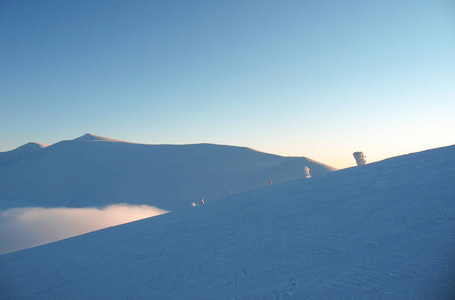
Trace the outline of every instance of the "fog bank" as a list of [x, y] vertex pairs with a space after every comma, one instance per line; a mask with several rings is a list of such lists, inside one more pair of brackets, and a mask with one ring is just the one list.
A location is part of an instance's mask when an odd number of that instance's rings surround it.
[[3, 254], [63, 239], [93, 231], [166, 213], [167, 211], [154, 207], [146, 205], [139, 205], [117, 204], [101, 208], [90, 207], [86, 208], [43, 208], [39, 207], [17, 208], [9, 209], [0, 213], [0, 254]]

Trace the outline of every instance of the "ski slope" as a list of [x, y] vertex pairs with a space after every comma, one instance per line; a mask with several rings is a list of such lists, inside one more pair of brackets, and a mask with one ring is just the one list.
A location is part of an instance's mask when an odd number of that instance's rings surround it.
[[133, 298], [156, 299], [454, 299], [455, 292], [455, 146], [451, 146], [389, 159], [376, 163], [334, 172], [316, 177], [267, 187], [155, 217], [90, 233], [58, 242], [0, 256], [0, 289], [4, 299], [124, 299]]
[[285, 157], [259, 152], [248, 148], [208, 144], [178, 145], [150, 145], [130, 143], [96, 135], [87, 134], [73, 140], [63, 141], [49, 146], [32, 143], [11, 151], [0, 153], [0, 210], [15, 207], [101, 207], [114, 204], [123, 203], [138, 205], [144, 204], [153, 206], [166, 210], [174, 210], [189, 207], [192, 202], [199, 202], [202, 196], [206, 202], [224, 197], [228, 194], [227, 189], [236, 194], [269, 185], [269, 178], [276, 184], [306, 177], [304, 167], [309, 166], [312, 177], [327, 173], [336, 169], [304, 157]]

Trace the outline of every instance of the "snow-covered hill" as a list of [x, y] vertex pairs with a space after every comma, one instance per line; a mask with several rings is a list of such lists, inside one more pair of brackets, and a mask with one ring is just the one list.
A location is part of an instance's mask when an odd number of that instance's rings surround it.
[[152, 218], [102, 230], [62, 241], [0, 256], [0, 292], [7, 299], [125, 299], [130, 298], [163, 299], [455, 299], [455, 146], [452, 146], [389, 159], [381, 162], [343, 170], [308, 179], [271, 186]]
[[303, 157], [283, 157], [259, 152], [248, 148], [207, 144], [183, 145], [153, 145], [135, 144], [93, 135], [87, 134], [79, 138], [68, 141], [63, 141], [47, 147], [34, 147], [30, 144], [8, 152], [0, 153], [0, 208], [33, 206], [46, 207], [97, 207], [120, 203], [139, 204], [148, 204], [162, 209], [173, 210], [188, 207], [193, 202], [199, 202], [202, 196], [206, 202], [228, 195], [227, 189], [236, 194], [268, 185], [270, 177], [274, 184], [305, 178], [304, 166], [308, 166], [312, 176], [324, 174], [335, 169]]
[[10, 164], [12, 164], [23, 159], [30, 158], [37, 154], [41, 152], [41, 150], [49, 145], [31, 142], [22, 146], [10, 151], [4, 152], [0, 152], [0, 168]]

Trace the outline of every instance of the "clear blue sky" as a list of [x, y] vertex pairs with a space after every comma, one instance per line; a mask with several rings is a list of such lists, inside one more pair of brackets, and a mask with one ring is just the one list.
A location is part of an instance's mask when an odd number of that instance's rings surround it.
[[311, 0], [289, 1], [79, 1], [5, 0], [0, 3], [0, 151], [10, 150], [30, 141], [50, 144], [89, 133], [140, 143], [197, 143], [204, 142], [244, 146], [281, 155], [304, 156], [341, 168], [355, 165], [352, 152], [362, 149], [370, 162], [393, 156], [455, 143], [455, 2], [450, 0], [406, 1], [319, 1]]

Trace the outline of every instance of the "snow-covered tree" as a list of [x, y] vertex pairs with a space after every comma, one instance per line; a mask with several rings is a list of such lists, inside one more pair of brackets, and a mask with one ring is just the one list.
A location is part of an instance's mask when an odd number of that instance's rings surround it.
[[365, 161], [366, 156], [364, 156], [363, 152], [354, 152], [353, 155], [357, 163], [357, 165], [362, 165], [366, 164], [366, 159]]
[[309, 178], [311, 177], [310, 172], [310, 168], [306, 166], [304, 167], [305, 177], [305, 178]]

